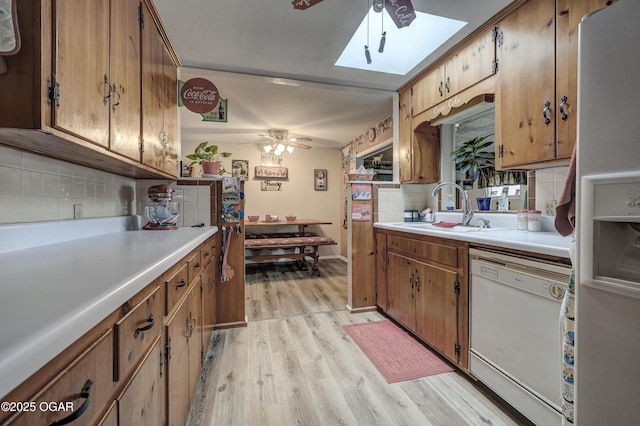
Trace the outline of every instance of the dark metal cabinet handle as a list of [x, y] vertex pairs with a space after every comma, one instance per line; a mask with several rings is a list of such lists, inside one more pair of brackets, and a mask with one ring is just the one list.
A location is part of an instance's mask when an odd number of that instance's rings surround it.
[[562, 120], [565, 121], [568, 119], [568, 114], [567, 114], [565, 109], [566, 107], [566, 103], [568, 99], [566, 95], [561, 98], [561, 102], [559, 106], [559, 110], [561, 115]]
[[105, 73], [103, 83], [103, 89], [107, 88], [105, 89], [107, 90], [103, 90], [103, 104], [106, 106], [111, 95], [111, 85], [109, 84], [109, 80], [107, 75]]
[[442, 97], [444, 93], [443, 92], [443, 81], [441, 81], [439, 86], [438, 89], [440, 96]]
[[448, 76], [446, 80], [445, 86], [447, 93], [450, 93], [451, 89], [450, 91], [450, 79]]
[[90, 402], [90, 393], [93, 383], [91, 380], [87, 380], [84, 385], [80, 393], [80, 397], [85, 399], [82, 405], [74, 412], [68, 416], [60, 420], [52, 422], [49, 426], [59, 426], [68, 424], [74, 421], [80, 417], [86, 411], [89, 406]]
[[543, 110], [543, 117], [546, 125], [549, 125], [551, 121], [548, 115], [550, 106], [551, 105], [550, 101], [546, 101], [545, 103], [545, 107]]
[[198, 262], [196, 262], [193, 266], [194, 270], [195, 268], [199, 268], [200, 267], [200, 263]]
[[112, 93], [116, 95], [117, 95], [117, 100], [113, 101], [112, 104], [112, 112], [115, 113], [118, 105], [120, 104], [121, 96], [117, 89], [115, 82], [112, 87]]
[[419, 275], [416, 275], [415, 282], [416, 284], [416, 288], [417, 292], [420, 292], [420, 279]]
[[411, 288], [414, 288], [414, 276], [413, 271], [410, 276], [410, 280]]
[[136, 328], [135, 332], [134, 333], [134, 338], [137, 338], [139, 334], [143, 331], [146, 331], [151, 329], [154, 325], [154, 320], [152, 316], [153, 315], [149, 315], [148, 320], [147, 318], [148, 324], [145, 326]]
[[179, 283], [175, 285], [176, 290], [177, 290], [182, 287], [186, 286], [186, 283], [184, 279], [182, 279]]

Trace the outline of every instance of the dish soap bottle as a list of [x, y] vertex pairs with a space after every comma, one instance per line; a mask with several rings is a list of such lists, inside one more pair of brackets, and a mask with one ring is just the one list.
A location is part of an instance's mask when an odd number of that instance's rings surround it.
[[446, 210], [454, 210], [455, 206], [455, 204], [453, 200], [452, 194], [447, 194], [447, 200], [445, 204], [446, 208]]
[[509, 202], [506, 193], [503, 192], [499, 200], [498, 201], [498, 211], [503, 212], [505, 212], [509, 210]]

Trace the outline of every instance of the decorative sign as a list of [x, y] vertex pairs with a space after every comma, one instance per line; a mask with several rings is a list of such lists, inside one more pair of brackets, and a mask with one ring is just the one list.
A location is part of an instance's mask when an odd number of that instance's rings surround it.
[[232, 176], [237, 177], [244, 178], [248, 178], [248, 160], [240, 160], [232, 159]]
[[372, 184], [362, 184], [354, 183], [351, 187], [351, 195], [353, 200], [370, 200], [371, 198]]
[[179, 88], [180, 96], [178, 100], [179, 106], [184, 106], [191, 111], [201, 115], [204, 121], [217, 122], [227, 122], [228, 110], [228, 100], [220, 97], [217, 87], [211, 82], [203, 78], [194, 78], [185, 82], [179, 81]]
[[269, 180], [262, 180], [261, 183], [261, 190], [264, 191], [281, 191], [282, 189], [282, 182]]
[[323, 0], [293, 0], [291, 4], [292, 4], [293, 8], [299, 10], [305, 10], [321, 2]]
[[371, 206], [368, 204], [352, 204], [352, 221], [372, 221], [371, 214]]
[[193, 78], [184, 83], [180, 91], [180, 97], [184, 106], [191, 111], [200, 114], [209, 112], [218, 106], [219, 100], [219, 94], [218, 90], [214, 84], [207, 80], [202, 78]]
[[350, 145], [353, 152], [358, 153], [368, 149], [380, 143], [387, 141], [393, 137], [393, 122], [392, 117], [388, 117], [371, 128], [350, 142]]
[[314, 172], [314, 188], [316, 191], [321, 190], [327, 190], [327, 170], [325, 169], [315, 169]]
[[288, 179], [288, 168], [284, 167], [259, 166], [258, 166], [255, 166], [255, 178], [267, 178]]
[[409, 26], [413, 21], [416, 17], [415, 11], [411, 2], [411, 0], [385, 0], [385, 8], [398, 28]]

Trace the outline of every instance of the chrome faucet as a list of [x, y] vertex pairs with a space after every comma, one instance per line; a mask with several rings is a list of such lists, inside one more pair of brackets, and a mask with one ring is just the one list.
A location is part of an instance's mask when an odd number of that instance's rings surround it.
[[452, 182], [440, 182], [433, 190], [432, 195], [435, 197], [443, 186], [452, 186], [458, 189], [462, 197], [463, 218], [462, 223], [463, 226], [470, 226], [469, 224], [473, 216], [473, 214], [469, 197], [467, 191], [457, 184]]

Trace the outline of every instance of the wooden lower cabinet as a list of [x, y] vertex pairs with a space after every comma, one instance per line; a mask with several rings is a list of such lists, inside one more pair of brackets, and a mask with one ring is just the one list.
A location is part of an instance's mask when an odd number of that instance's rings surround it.
[[198, 280], [197, 284], [191, 286], [173, 314], [168, 320], [166, 326], [166, 334], [167, 374], [166, 382], [167, 396], [167, 425], [183, 425], [188, 416], [191, 400], [195, 391], [200, 371], [201, 337], [197, 332], [200, 322], [199, 313], [200, 297], [200, 284]]
[[378, 291], [386, 291], [386, 294], [379, 295], [379, 300], [387, 300], [377, 305], [390, 316], [457, 365], [465, 371], [468, 367], [468, 305], [467, 262], [468, 250], [466, 244], [458, 241], [388, 231], [376, 230], [377, 251], [385, 254], [376, 257], [377, 262], [384, 262], [384, 266], [376, 264]]
[[117, 400], [119, 425], [162, 425], [164, 417], [163, 400], [163, 386], [162, 381], [164, 364], [162, 338], [158, 336], [142, 362]]
[[[97, 325], [2, 399], [6, 401], [25, 401], [35, 405], [35, 410], [12, 416], [10, 412], [0, 412], [0, 425], [47, 425], [62, 421], [69, 416], [77, 417], [68, 424], [113, 426], [120, 425], [185, 425], [199, 380], [204, 353], [209, 344], [215, 316], [215, 260], [219, 254], [213, 236], [178, 262]], [[57, 403], [58, 411], [37, 409], [41, 403]], [[192, 278], [183, 288], [180, 281], [187, 278], [187, 270]], [[61, 411], [58, 404], [73, 404]]]
[[[30, 426], [35, 425], [65, 424], [64, 419], [75, 418], [74, 425], [90, 425], [95, 423], [104, 409], [113, 390], [112, 371], [113, 333], [109, 328], [81, 354], [50, 381], [39, 386], [35, 382], [27, 385], [38, 393], [28, 400], [34, 409], [28, 411], [4, 424]], [[42, 404], [51, 404], [58, 409], [42, 409]], [[2, 401], [15, 401], [10, 395]], [[71, 403], [73, 407], [68, 407], [66, 403]], [[63, 410], [58, 411], [61, 406]]]

